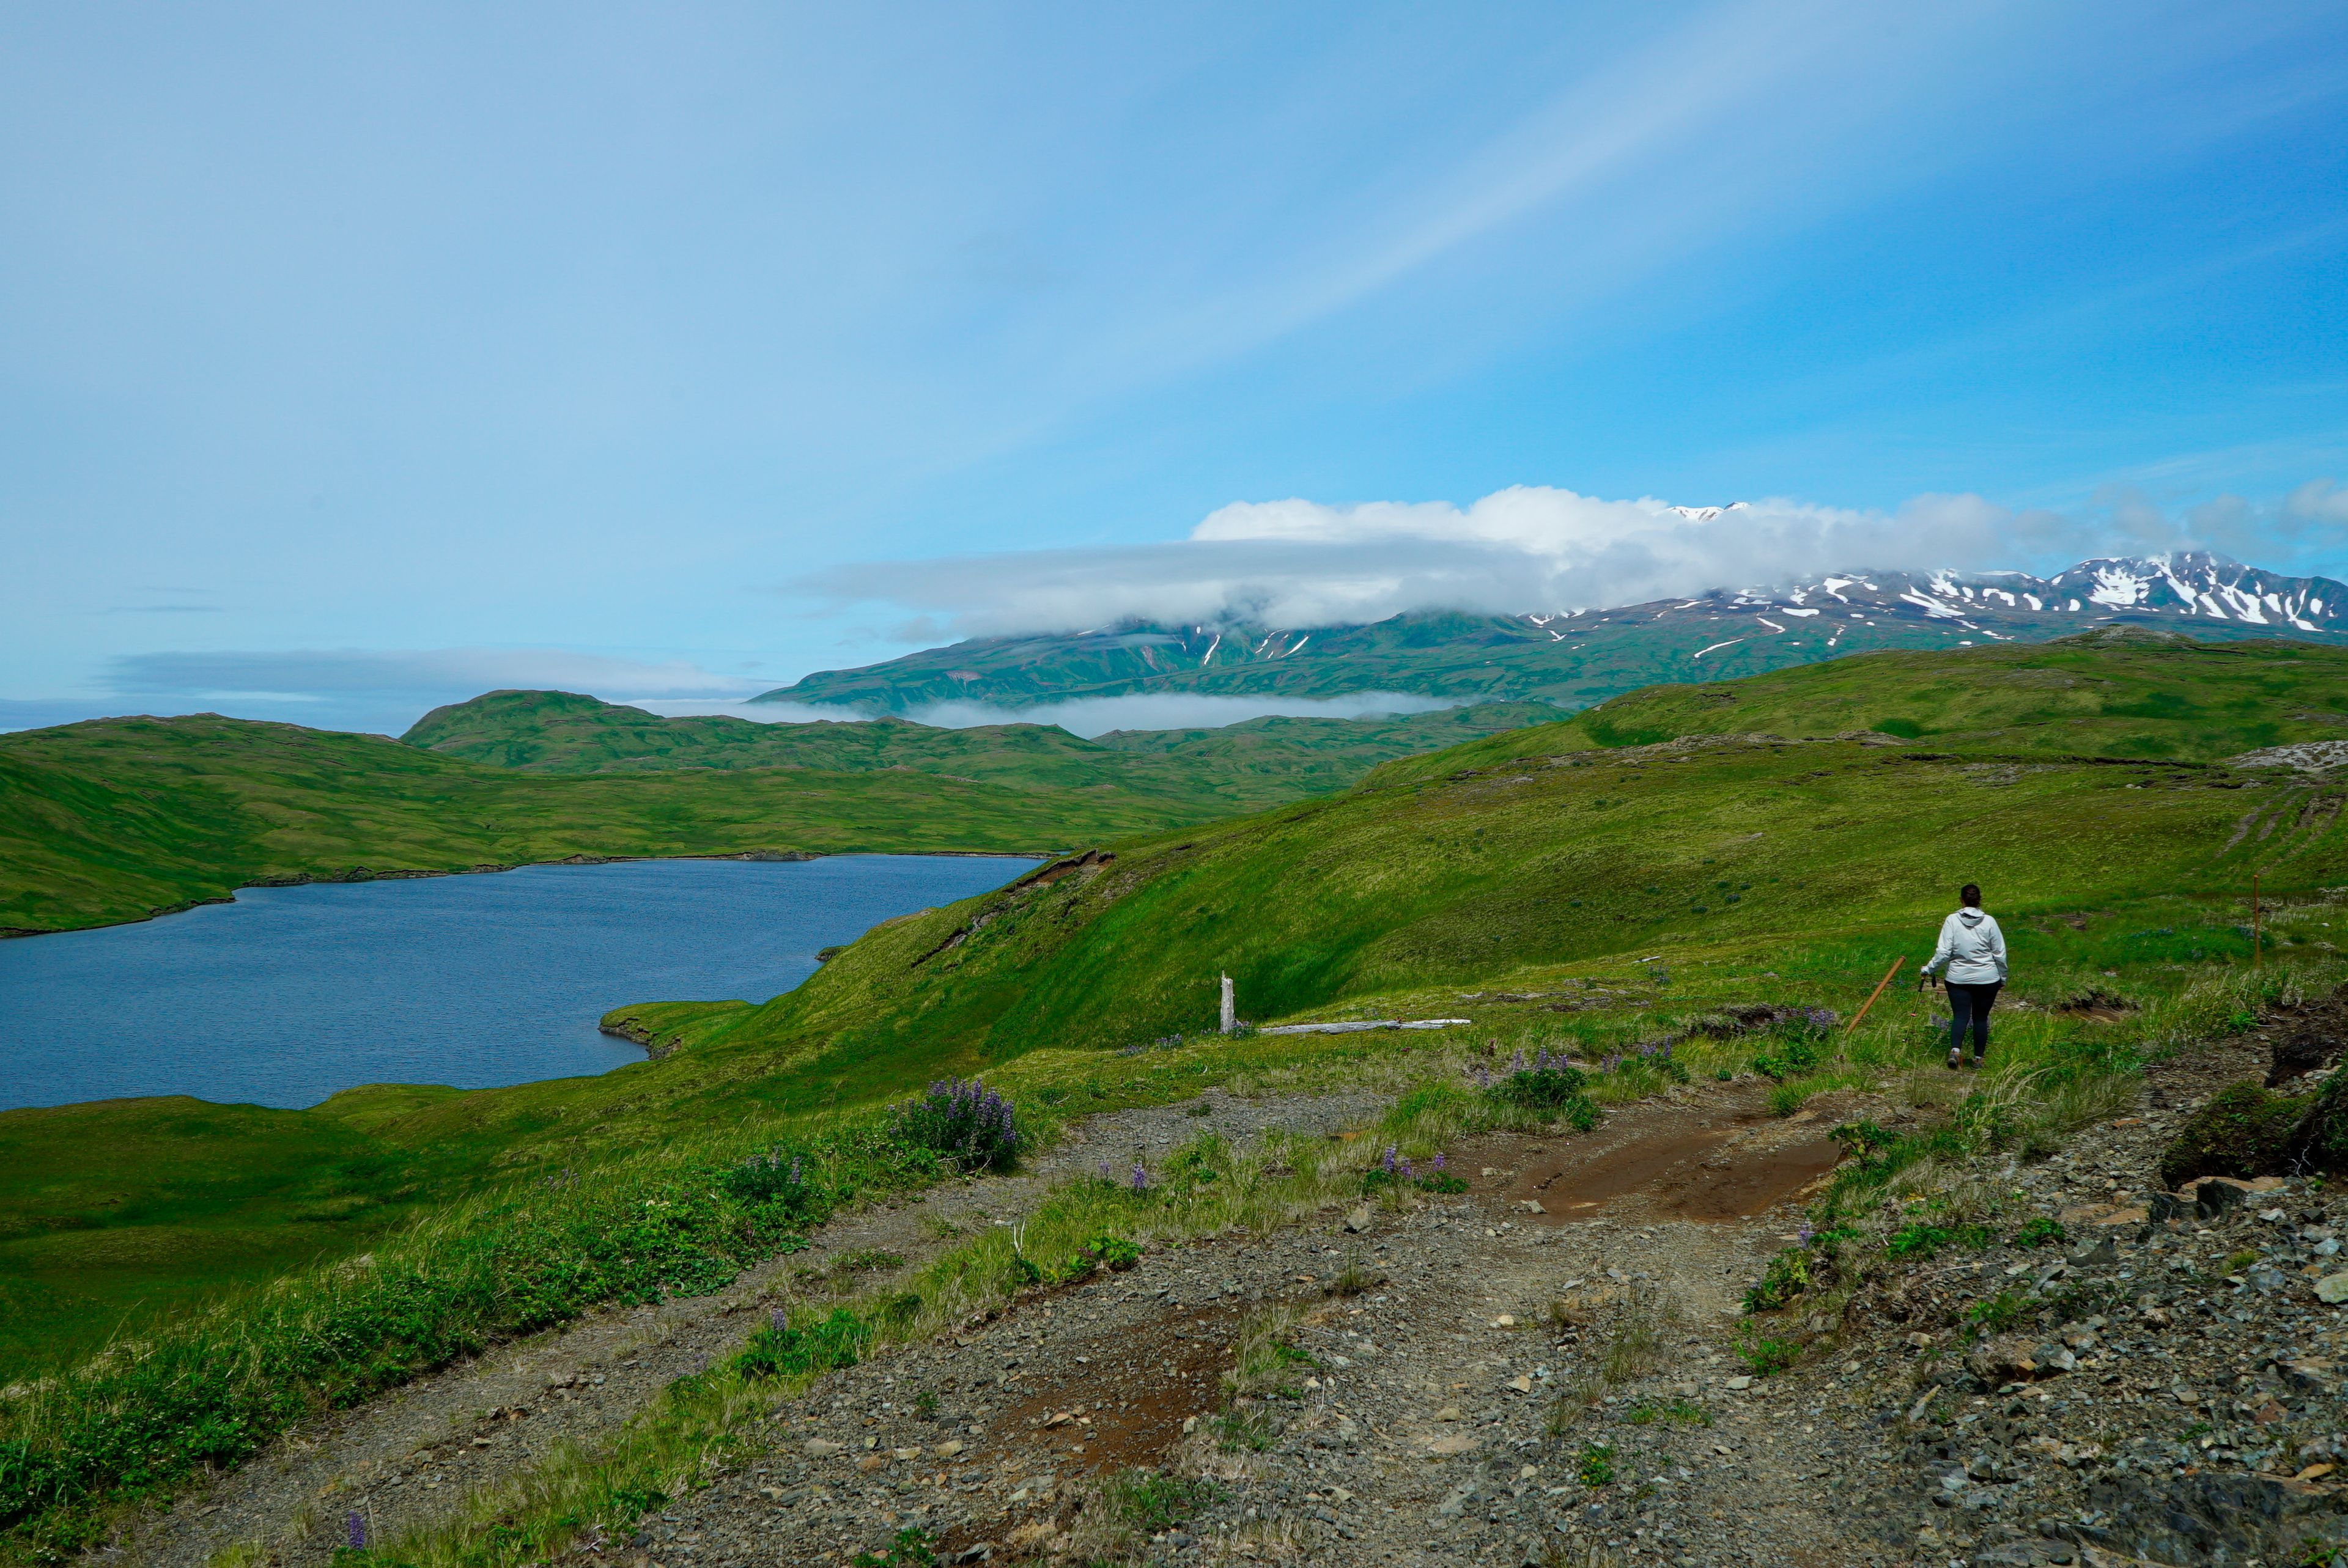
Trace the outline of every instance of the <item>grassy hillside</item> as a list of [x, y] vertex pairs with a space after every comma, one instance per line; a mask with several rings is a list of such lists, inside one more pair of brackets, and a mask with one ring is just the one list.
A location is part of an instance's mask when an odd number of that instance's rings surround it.
[[1807, 739], [1869, 731], [1957, 752], [2214, 761], [2279, 743], [2348, 737], [2348, 648], [2291, 641], [2199, 641], [2132, 629], [2114, 629], [2034, 645], [2003, 644], [1953, 651], [1872, 653], [1731, 682], [1652, 687], [1614, 699], [1564, 722], [1519, 730], [1434, 756], [1396, 761], [1370, 776], [1370, 785], [1388, 785], [1596, 747], [1635, 746], [1688, 735], [1758, 733]]
[[[2343, 709], [2329, 654], [2089, 645], [1886, 661], [1871, 684], [1729, 688], [1787, 738], [1729, 734], [1628, 747], [1514, 734], [1471, 743], [1347, 793], [1198, 826], [1115, 836], [992, 895], [883, 924], [791, 993], [761, 1005], [672, 1003], [622, 1009], [679, 1050], [605, 1075], [467, 1092], [385, 1085], [349, 1092], [308, 1112], [256, 1113], [147, 1101], [0, 1115], [0, 1284], [15, 1323], [11, 1369], [54, 1362], [224, 1280], [258, 1277], [304, 1256], [418, 1257], [457, 1328], [425, 1326], [366, 1373], [381, 1378], [595, 1301], [720, 1274], [750, 1245], [733, 1209], [709, 1206], [713, 1171], [778, 1139], [824, 1150], [843, 1187], [920, 1177], [866, 1131], [878, 1106], [939, 1073], [983, 1071], [1036, 1115], [1178, 1097], [1234, 1074], [1361, 1074], [1443, 1042], [1389, 1037], [1271, 1039], [1125, 1051], [1210, 1027], [1223, 971], [1250, 1019], [1439, 1013], [1475, 1020], [1475, 1039], [1566, 1041], [1586, 1056], [1649, 1038], [1734, 1000], [1853, 1007], [1892, 958], [1921, 959], [1959, 881], [1980, 880], [2008, 931], [2033, 1050], [2074, 1049], [2052, 1006], [2087, 984], [2164, 994], [2248, 958], [2242, 894], [2257, 868], [2297, 950], [2331, 952], [2325, 889], [2348, 881], [2338, 785], [2181, 759], [2186, 751], [2230, 746], [2264, 720], [2224, 706], [2251, 692], [2293, 714]], [[462, 823], [471, 789], [775, 786], [809, 776], [797, 770], [572, 777], [518, 776], [396, 745], [439, 814]], [[2038, 702], [2085, 689], [2098, 708], [2081, 721], [2168, 738], [2180, 757], [2081, 762], [2026, 743]], [[1969, 743], [1797, 739], [1843, 729], [1838, 702], [1964, 725]], [[602, 1227], [658, 1200], [682, 1275], [646, 1274], [643, 1241], [605, 1246]], [[246, 725], [178, 753], [146, 723], [114, 736], [129, 755], [180, 757], [174, 800]], [[239, 809], [221, 842], [252, 845], [248, 821], [283, 821], [301, 835], [355, 830], [300, 816], [303, 798], [273, 792]], [[572, 1294], [527, 1320], [498, 1317], [514, 1282], [556, 1276]], [[78, 810], [144, 810], [120, 763], [108, 797], [44, 786]], [[309, 749], [324, 771], [345, 739], [293, 731], [252, 743]], [[1653, 713], [1713, 712], [1664, 692]], [[2145, 693], [2180, 691], [2197, 712], [2180, 715]], [[919, 774], [819, 777], [939, 785]], [[219, 1321], [232, 1327], [270, 1307], [258, 1296]], [[2008, 681], [2044, 667], [2077, 686]], [[407, 1215], [431, 1215], [427, 1240], [406, 1241]], [[51, 762], [0, 753], [30, 775]]]
[[1191, 814], [1116, 790], [1021, 787], [898, 770], [837, 772], [796, 767], [555, 777], [492, 768], [374, 737], [200, 715], [196, 718], [108, 720], [0, 736], [0, 929], [61, 930], [143, 917], [263, 882], [469, 869], [585, 856], [949, 850], [1035, 852], [1177, 821]]
[[407, 744], [479, 763], [538, 773], [579, 774], [788, 766], [851, 772], [901, 768], [1021, 788], [1111, 789], [1167, 805], [1170, 815], [1191, 820], [1261, 807], [1344, 787], [1381, 762], [1555, 717], [1556, 710], [1538, 703], [1486, 704], [1414, 715], [1343, 721], [1270, 718], [1214, 729], [1117, 733], [1086, 740], [1050, 725], [1008, 724], [949, 730], [888, 717], [871, 721], [767, 724], [725, 716], [670, 718], [570, 692], [499, 692], [431, 711], [402, 738]]

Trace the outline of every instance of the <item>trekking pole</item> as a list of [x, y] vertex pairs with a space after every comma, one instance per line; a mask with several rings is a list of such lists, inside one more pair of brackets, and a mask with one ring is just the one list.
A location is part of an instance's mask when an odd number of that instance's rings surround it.
[[1904, 963], [1904, 958], [1896, 958], [1874, 990], [1846, 1029], [1846, 1037], [1855, 1030], [1875, 1001], [1881, 994]]
[[2253, 946], [2254, 973], [2262, 969], [2261, 947], [2261, 912], [2259, 886], [2260, 873], [2254, 870], [2252, 878], [2253, 926]]

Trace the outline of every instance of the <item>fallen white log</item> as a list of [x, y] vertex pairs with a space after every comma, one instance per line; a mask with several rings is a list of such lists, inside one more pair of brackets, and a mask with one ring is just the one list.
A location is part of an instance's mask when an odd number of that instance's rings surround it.
[[1466, 1019], [1434, 1019], [1416, 1020], [1378, 1020], [1282, 1025], [1262, 1028], [1257, 1032], [1268, 1035], [1313, 1033], [1342, 1033], [1375, 1030], [1426, 1030], [1467, 1025], [1473, 1021]]

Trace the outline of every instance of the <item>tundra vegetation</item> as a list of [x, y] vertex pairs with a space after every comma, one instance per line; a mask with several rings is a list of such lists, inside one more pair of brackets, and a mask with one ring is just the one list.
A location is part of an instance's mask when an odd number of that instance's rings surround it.
[[[1385, 765], [1348, 791], [1241, 817], [1113, 837], [990, 895], [876, 927], [795, 991], [767, 1002], [642, 1004], [622, 1011], [678, 1049], [602, 1077], [465, 1092], [376, 1085], [289, 1113], [143, 1101], [0, 1115], [0, 1256], [12, 1329], [0, 1414], [0, 1525], [15, 1557], [54, 1556], [102, 1533], [118, 1511], [247, 1459], [304, 1410], [357, 1400], [482, 1345], [610, 1303], [700, 1291], [800, 1241], [831, 1212], [1046, 1147], [1067, 1116], [1234, 1093], [1375, 1090], [1392, 1102], [1367, 1136], [1231, 1148], [1204, 1137], [1158, 1169], [1069, 1179], [1022, 1226], [970, 1237], [903, 1282], [774, 1322], [741, 1356], [678, 1384], [606, 1449], [544, 1467], [433, 1538], [399, 1545], [403, 1563], [537, 1562], [584, 1530], [624, 1524], [752, 1441], [753, 1425], [829, 1365], [1191, 1234], [1282, 1224], [1334, 1203], [1418, 1203], [1448, 1144], [1498, 1127], [1568, 1126], [1692, 1078], [1760, 1077], [1780, 1115], [1847, 1085], [1894, 1094], [1916, 1112], [1898, 1132], [1858, 1124], [1806, 1238], [1756, 1284], [1752, 1363], [1766, 1373], [1799, 1351], [1769, 1315], [1828, 1294], [1868, 1256], [1956, 1245], [1996, 1217], [1958, 1184], [1965, 1160], [1993, 1149], [2028, 1157], [2115, 1105], [2145, 1063], [2339, 981], [2331, 888], [2345, 884], [2338, 788], [2319, 776], [2217, 762], [2225, 746], [2301, 738], [2227, 704], [2287, 685], [2272, 707], [2314, 713], [2348, 703], [2329, 649], [2122, 642], [1849, 660], [1874, 667], [1869, 710], [1963, 714], [1962, 746], [1848, 724], [1844, 685], [1819, 686], [1816, 718], [1801, 714], [1799, 672], [1759, 679], [1766, 733], [1594, 733], [1598, 714]], [[1946, 1073], [1924, 1008], [1898, 988], [1855, 1029], [1848, 1021], [1894, 958], [1920, 962], [1956, 880], [1979, 880], [2007, 931], [2016, 975], [1985, 1072]], [[2190, 692], [2194, 712], [2054, 722], [2062, 747], [2029, 733], [2045, 688], [2009, 679], [2033, 670], [2127, 692]], [[1219, 973], [1253, 1021], [1464, 1016], [1449, 1031], [1214, 1035]], [[1231, 1393], [1233, 1442], [1289, 1365], [1268, 1322]], [[2257, 970], [2246, 894], [2254, 869], [2269, 893]], [[1637, 712], [1710, 715], [1666, 692]]]

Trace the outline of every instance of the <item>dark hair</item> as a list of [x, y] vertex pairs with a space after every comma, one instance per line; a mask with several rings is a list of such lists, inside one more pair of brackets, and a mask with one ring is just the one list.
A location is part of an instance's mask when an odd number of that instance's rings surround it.
[[1962, 887], [1960, 892], [1961, 903], [1964, 906], [1977, 907], [1981, 906], [1982, 895], [1978, 885], [1968, 883]]

